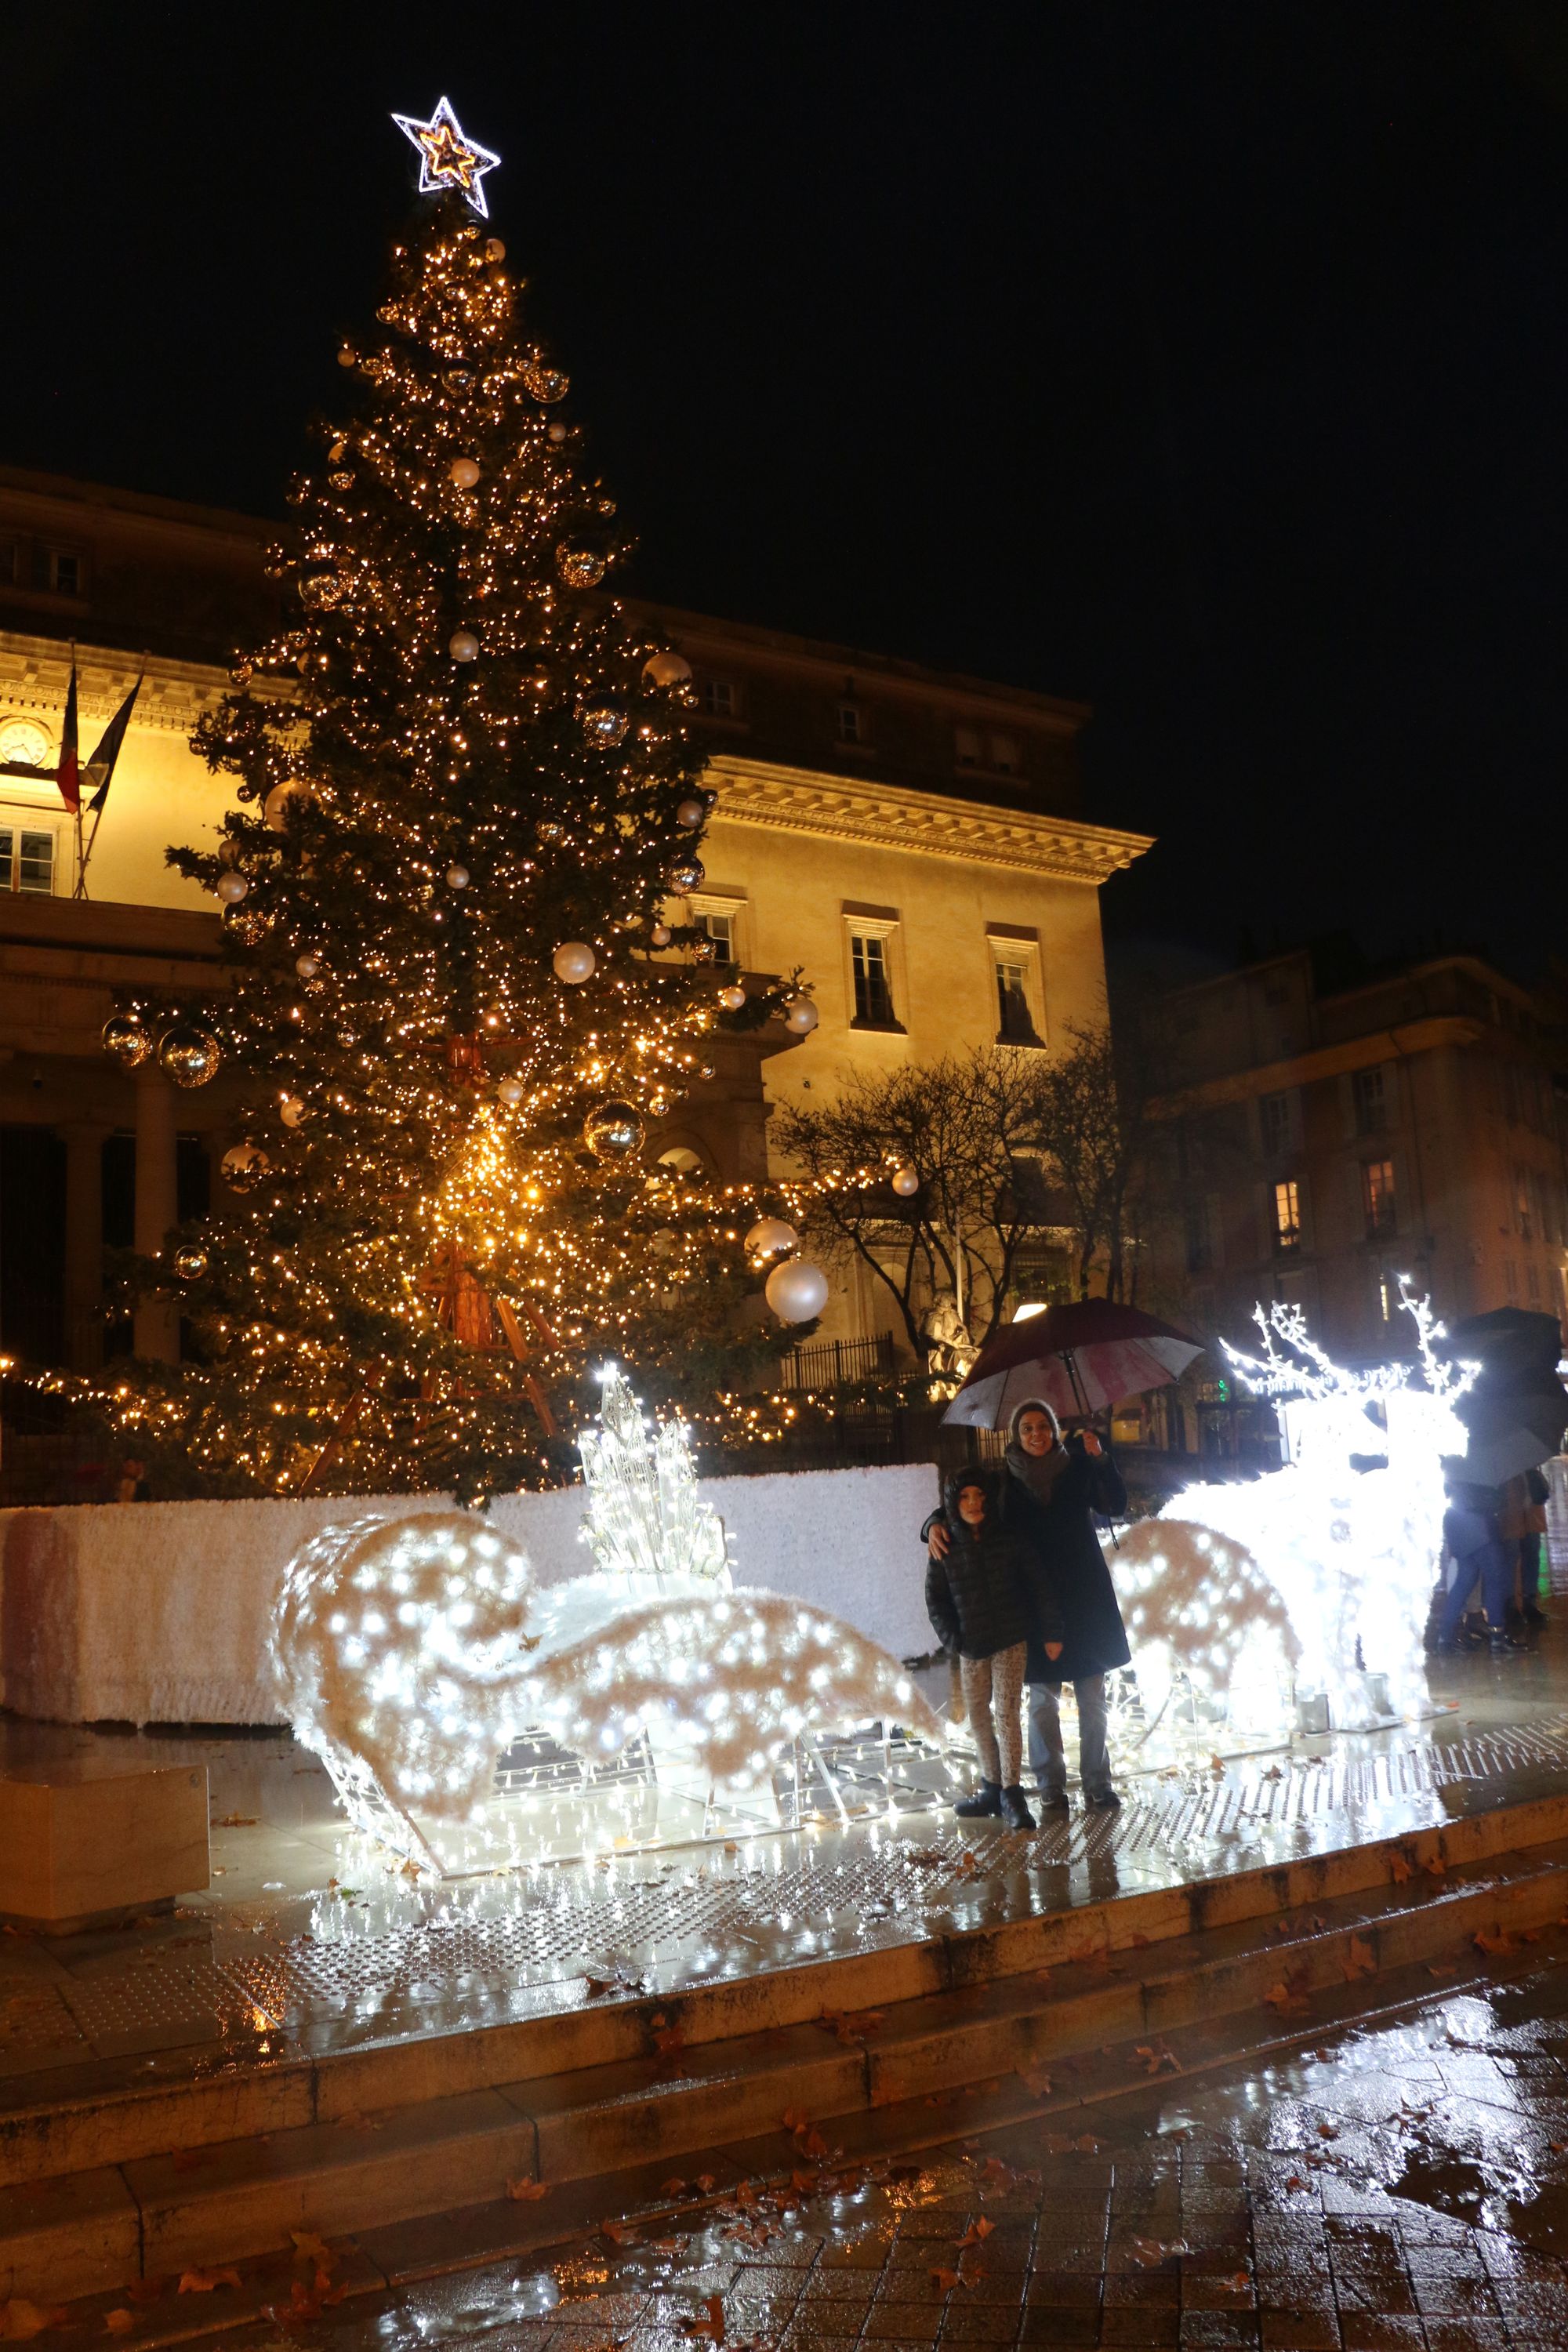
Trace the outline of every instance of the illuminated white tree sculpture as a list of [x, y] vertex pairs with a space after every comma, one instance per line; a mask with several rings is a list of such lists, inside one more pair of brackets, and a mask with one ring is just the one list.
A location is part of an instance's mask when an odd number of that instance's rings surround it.
[[660, 1423], [650, 1433], [635, 1393], [618, 1367], [611, 1363], [603, 1371], [599, 1430], [580, 1432], [578, 1444], [590, 1504], [582, 1531], [602, 1572], [630, 1577], [652, 1576], [659, 1591], [689, 1577], [731, 1582], [723, 1527], [713, 1507], [700, 1500], [688, 1435], [679, 1423]]
[[[1362, 1728], [1428, 1705], [1422, 1637], [1440, 1559], [1445, 1456], [1465, 1453], [1467, 1435], [1452, 1407], [1477, 1377], [1475, 1366], [1450, 1366], [1434, 1351], [1444, 1328], [1401, 1277], [1400, 1305], [1415, 1320], [1424, 1387], [1411, 1385], [1412, 1366], [1400, 1361], [1357, 1372], [1336, 1366], [1310, 1338], [1300, 1308], [1283, 1304], [1256, 1310], [1264, 1347], [1260, 1357], [1226, 1348], [1240, 1380], [1279, 1409], [1291, 1458], [1286, 1465], [1247, 1485], [1194, 1485], [1173, 1497], [1160, 1517], [1201, 1525], [1245, 1548], [1283, 1601], [1300, 1648], [1298, 1689], [1325, 1695], [1335, 1728]], [[1369, 1683], [1372, 1676], [1386, 1679], [1387, 1704]]]

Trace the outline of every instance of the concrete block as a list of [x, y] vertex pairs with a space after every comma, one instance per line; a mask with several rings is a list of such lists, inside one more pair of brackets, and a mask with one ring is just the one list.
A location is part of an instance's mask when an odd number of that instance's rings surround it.
[[0, 1780], [0, 1919], [62, 1934], [118, 1922], [209, 1885], [208, 1795], [205, 1766], [157, 1766], [121, 1769], [96, 1756], [16, 1769]]

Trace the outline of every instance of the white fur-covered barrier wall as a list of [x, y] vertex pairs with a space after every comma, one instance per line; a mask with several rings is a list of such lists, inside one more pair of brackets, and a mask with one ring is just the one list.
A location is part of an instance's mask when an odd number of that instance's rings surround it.
[[[268, 1724], [282, 1720], [266, 1658], [269, 1618], [287, 1562], [308, 1538], [334, 1521], [374, 1515], [396, 1517], [445, 1507], [446, 1497], [404, 1496], [114, 1505], [0, 1512], [0, 1703], [24, 1716], [65, 1722]], [[723, 1519], [738, 1580], [818, 1603], [899, 1656], [929, 1649], [932, 1639], [924, 1609], [921, 1522], [938, 1498], [935, 1469], [921, 1465], [703, 1480], [700, 1491]], [[577, 1537], [587, 1498], [580, 1487], [496, 1498], [490, 1519], [526, 1551], [541, 1585], [587, 1572], [592, 1561]]]

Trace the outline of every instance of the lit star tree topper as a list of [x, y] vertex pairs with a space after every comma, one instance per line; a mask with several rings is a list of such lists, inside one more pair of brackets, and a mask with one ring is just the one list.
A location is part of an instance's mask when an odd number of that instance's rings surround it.
[[419, 193], [428, 194], [448, 189], [459, 190], [475, 213], [488, 218], [488, 206], [482, 184], [483, 176], [499, 164], [500, 157], [465, 136], [448, 100], [442, 96], [428, 121], [414, 116], [394, 114], [393, 121], [420, 152]]

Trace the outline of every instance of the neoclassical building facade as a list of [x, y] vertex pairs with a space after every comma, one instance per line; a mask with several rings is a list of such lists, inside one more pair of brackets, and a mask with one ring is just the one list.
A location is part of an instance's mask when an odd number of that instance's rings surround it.
[[[270, 592], [261, 564], [268, 527], [251, 519], [0, 467], [0, 1349], [84, 1367], [101, 1359], [104, 1246], [158, 1247], [170, 1224], [207, 1203], [232, 1109], [224, 1083], [177, 1095], [155, 1066], [121, 1073], [101, 1054], [99, 1035], [118, 988], [198, 1000], [216, 984], [220, 930], [213, 901], [165, 865], [166, 846], [216, 839], [231, 793], [189, 751], [194, 721], [228, 689], [231, 654], [270, 626]], [[691, 665], [717, 802], [689, 910], [714, 935], [716, 956], [758, 972], [803, 971], [821, 1016], [808, 1038], [731, 1045], [654, 1148], [703, 1161], [731, 1181], [767, 1174], [769, 1107], [830, 1094], [850, 1070], [877, 1073], [1000, 1039], [1047, 1053], [1071, 1025], [1104, 1015], [1099, 886], [1149, 846], [1144, 837], [1083, 819], [1075, 741], [1089, 715], [1083, 707], [861, 653], [661, 608], [649, 613]], [[144, 665], [144, 682], [87, 870], [87, 897], [77, 896], [75, 826], [53, 781], [74, 644], [84, 758]], [[825, 1331], [851, 1337], [878, 1328], [877, 1301], [847, 1284], [829, 1303]], [[178, 1328], [153, 1309], [108, 1343], [168, 1356], [179, 1349]]]

